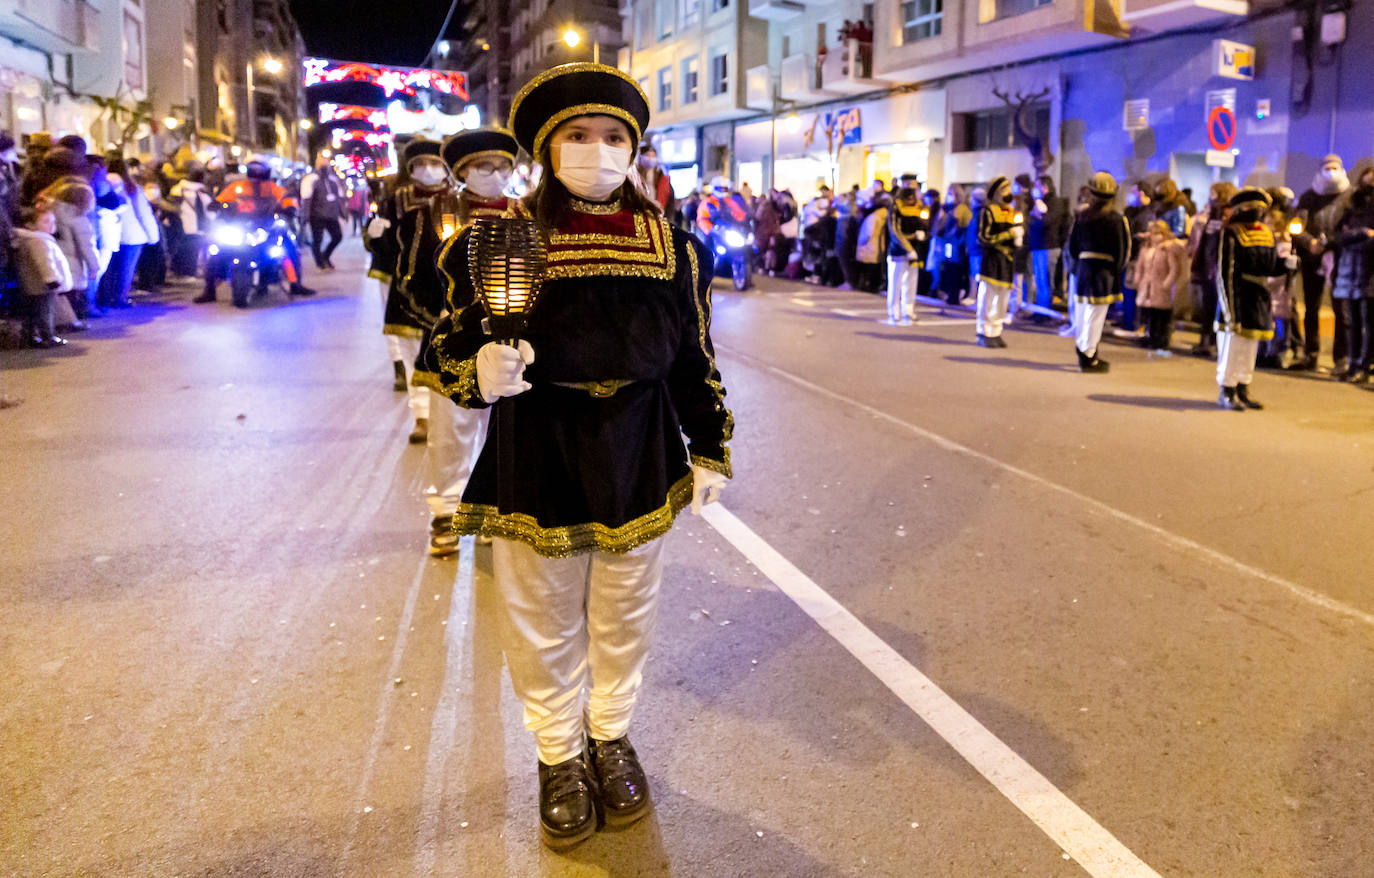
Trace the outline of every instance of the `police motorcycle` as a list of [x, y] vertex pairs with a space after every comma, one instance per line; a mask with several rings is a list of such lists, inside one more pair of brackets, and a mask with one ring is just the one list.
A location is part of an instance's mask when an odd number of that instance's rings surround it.
[[212, 224], [206, 271], [215, 271], [229, 282], [233, 306], [240, 308], [247, 307], [251, 298], [266, 295], [270, 287], [276, 285], [285, 288], [299, 281], [293, 265], [287, 258], [287, 238], [291, 233], [285, 217], [278, 213], [263, 217], [244, 216], [223, 210]]
[[709, 243], [714, 253], [714, 272], [716, 276], [731, 276], [737, 292], [750, 288], [753, 268], [755, 237], [752, 230], [752, 223], [748, 220], [739, 221], [723, 218], [712, 227]]

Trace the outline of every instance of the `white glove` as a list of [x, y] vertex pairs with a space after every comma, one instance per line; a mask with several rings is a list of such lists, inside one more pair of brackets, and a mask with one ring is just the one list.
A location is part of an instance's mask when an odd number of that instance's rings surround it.
[[528, 342], [521, 340], [516, 347], [497, 342], [489, 342], [479, 349], [476, 359], [476, 373], [479, 392], [485, 403], [492, 404], [502, 397], [513, 396], [531, 389], [531, 385], [523, 379], [524, 368], [534, 361], [534, 353]]
[[1299, 257], [1295, 254], [1291, 254], [1286, 257], [1285, 262], [1286, 268], [1290, 270], [1295, 270], [1299, 268]]
[[1043, 200], [1037, 199], [1034, 203], [1033, 212], [1042, 215], [1047, 213], [1047, 205]]
[[721, 492], [728, 482], [728, 478], [722, 474], [708, 468], [692, 465], [693, 479], [693, 494], [691, 504], [691, 512], [695, 515], [701, 515], [702, 505], [717, 502]]
[[915, 240], [920, 241], [926, 241], [927, 233], [923, 231], [917, 231], [913, 236]]
[[1013, 235], [1013, 240], [1016, 247], [1021, 247], [1024, 239], [1024, 227], [1017, 225], [1011, 230]]
[[367, 229], [367, 234], [370, 239], [379, 238], [391, 224], [389, 220], [379, 217], [374, 217], [369, 223]]

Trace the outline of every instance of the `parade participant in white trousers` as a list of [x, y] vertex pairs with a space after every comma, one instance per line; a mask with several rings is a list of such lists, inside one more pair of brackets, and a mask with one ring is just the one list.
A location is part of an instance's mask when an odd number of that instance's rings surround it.
[[1260, 343], [1273, 337], [1272, 299], [1267, 285], [1268, 278], [1281, 276], [1298, 266], [1298, 257], [1290, 255], [1286, 260], [1278, 258], [1273, 232], [1263, 220], [1273, 200], [1265, 190], [1246, 186], [1229, 199], [1230, 215], [1220, 241], [1217, 277], [1218, 311], [1215, 326], [1218, 338], [1217, 380], [1220, 390], [1217, 404], [1233, 411], [1263, 408], [1249, 393]]
[[920, 203], [919, 182], [916, 175], [907, 173], [900, 177], [901, 189], [889, 215], [888, 224], [889, 241], [888, 254], [887, 323], [891, 325], [909, 325], [916, 321], [915, 299], [920, 283], [920, 275], [929, 247], [930, 210]]
[[1112, 205], [1118, 189], [1115, 179], [1109, 173], [1097, 172], [1090, 180], [1088, 186], [1090, 201], [1077, 215], [1070, 230], [1067, 248], [1068, 269], [1075, 282], [1076, 292], [1074, 304], [1075, 343], [1080, 371], [1097, 373], [1109, 371], [1109, 364], [1098, 356], [1098, 348], [1110, 304], [1122, 300], [1121, 284], [1122, 274], [1130, 255], [1131, 237], [1128, 222]]
[[1012, 197], [1010, 183], [1006, 177], [999, 176], [992, 181], [987, 190], [987, 203], [979, 213], [978, 239], [983, 251], [977, 278], [977, 297], [976, 320], [977, 344], [985, 347], [1006, 348], [1002, 335], [1014, 276], [1013, 253], [1020, 246], [1024, 228], [1014, 223], [1010, 206]]
[[[449, 400], [439, 379], [439, 367], [430, 343], [432, 327], [427, 329], [422, 354], [416, 363], [412, 383], [434, 390], [431, 402], [426, 455], [426, 497], [431, 513], [429, 554], [438, 557], [457, 554], [460, 541], [452, 522], [488, 428], [488, 410], [463, 408]], [[440, 284], [432, 308], [446, 316], [450, 303], [459, 310], [468, 306], [451, 271], [457, 258], [452, 249], [461, 236], [457, 233], [481, 216], [503, 216], [510, 205], [505, 193], [519, 148], [512, 134], [504, 129], [472, 129], [459, 132], [445, 141], [440, 155], [463, 187], [456, 200], [455, 228], [446, 237], [436, 260]]]
[[[647, 779], [627, 735], [647, 653], [662, 570], [663, 539], [679, 510], [713, 500], [732, 472], [726, 445], [733, 428], [710, 338], [712, 256], [694, 236], [672, 227], [630, 174], [635, 148], [650, 120], [647, 100], [632, 77], [610, 66], [577, 62], [542, 72], [515, 94], [510, 126], [521, 146], [545, 168], [538, 187], [513, 210], [534, 220], [547, 236], [547, 278], [517, 347], [496, 342], [484, 332], [482, 306], [470, 305], [436, 327], [433, 342], [445, 391], [460, 405], [477, 408], [495, 404], [488, 435], [453, 521], [456, 531], [493, 537], [493, 575], [502, 600], [504, 642], [511, 678], [537, 746], [542, 835], [549, 847], [566, 848], [596, 831], [598, 808], [612, 827], [635, 821], [651, 808]], [[459, 259], [450, 272], [460, 286], [470, 275]], [[467, 255], [465, 231], [451, 252]], [[454, 293], [454, 305], [473, 296], [471, 288]]]

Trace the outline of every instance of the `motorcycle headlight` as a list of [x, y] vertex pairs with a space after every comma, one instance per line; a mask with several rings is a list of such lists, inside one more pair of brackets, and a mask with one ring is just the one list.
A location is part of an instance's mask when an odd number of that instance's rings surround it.
[[247, 235], [247, 240], [250, 245], [257, 245], [266, 241], [268, 234], [266, 229], [255, 229]]
[[726, 244], [730, 247], [741, 247], [746, 245], [748, 241], [745, 235], [736, 229], [727, 229], [723, 236]]
[[285, 257], [285, 249], [279, 245], [273, 245], [268, 251], [270, 258], [279, 259]]
[[223, 247], [238, 247], [243, 245], [245, 240], [245, 233], [243, 227], [236, 225], [220, 225], [214, 231], [213, 238], [216, 243]]

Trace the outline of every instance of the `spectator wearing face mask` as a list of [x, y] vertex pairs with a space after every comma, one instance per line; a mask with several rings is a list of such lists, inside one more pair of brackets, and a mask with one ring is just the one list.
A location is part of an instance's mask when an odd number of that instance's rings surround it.
[[1068, 201], [1057, 195], [1052, 179], [1042, 174], [1036, 181], [1031, 191], [1032, 198], [1028, 239], [1034, 283], [1034, 302], [1040, 308], [1048, 311], [1059, 294], [1054, 272], [1070, 225]]
[[[345, 207], [345, 196], [342, 182], [334, 171], [328, 159], [319, 154], [316, 159], [314, 172], [306, 176], [302, 182], [301, 193], [304, 214], [310, 226], [312, 251], [317, 268], [326, 271], [335, 270], [330, 258], [343, 237], [340, 223]], [[323, 242], [326, 232], [329, 236], [329, 243], [325, 246]]]
[[671, 222], [675, 222], [676, 201], [668, 174], [660, 166], [656, 150], [652, 144], [647, 141], [640, 146], [637, 162], [638, 171], [646, 189], [664, 212]]
[[951, 307], [959, 305], [969, 287], [966, 250], [965, 246], [966, 232], [973, 216], [964, 200], [963, 187], [952, 183], [948, 188], [935, 223], [931, 260], [935, 263], [936, 287]]
[[1374, 159], [1364, 158], [1355, 164], [1350, 174], [1353, 184], [1337, 202], [1339, 214], [1330, 240], [1335, 254], [1332, 291], [1333, 306], [1344, 315], [1346, 366], [1334, 374], [1340, 380], [1360, 384], [1369, 382], [1374, 363]]
[[[1326, 156], [1310, 187], [1298, 198], [1296, 215], [1303, 225], [1303, 231], [1294, 242], [1301, 266], [1304, 311], [1303, 320], [1304, 358], [1291, 368], [1306, 370], [1315, 369], [1320, 351], [1320, 313], [1328, 283], [1324, 260], [1332, 247], [1332, 238], [1336, 222], [1339, 218], [1337, 202], [1351, 185], [1340, 156], [1332, 154]], [[1336, 322], [1332, 353], [1339, 372], [1346, 357], [1347, 331], [1344, 310], [1334, 308]]]

